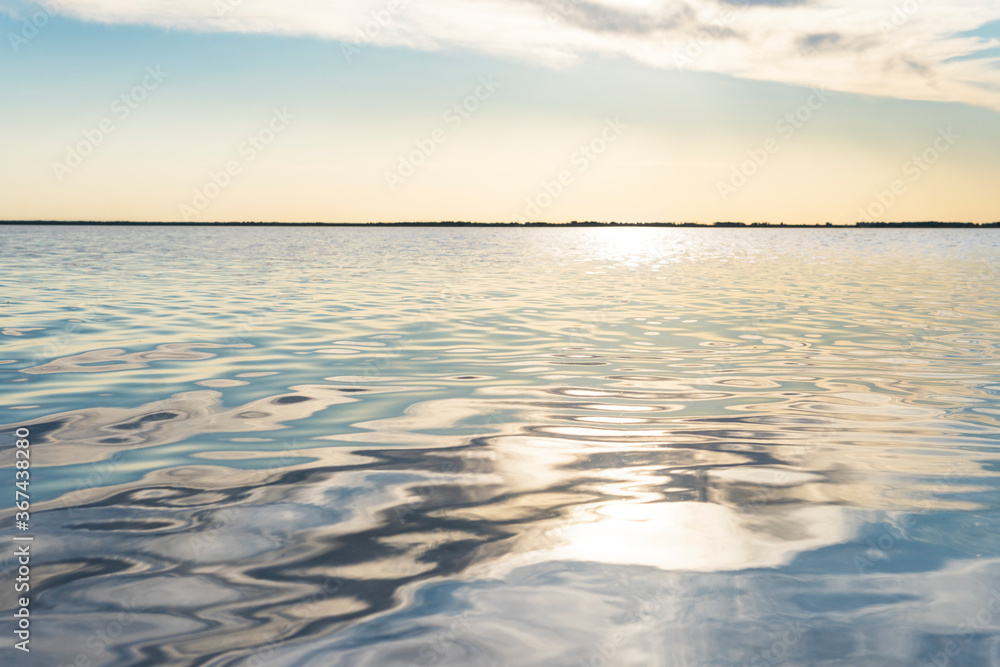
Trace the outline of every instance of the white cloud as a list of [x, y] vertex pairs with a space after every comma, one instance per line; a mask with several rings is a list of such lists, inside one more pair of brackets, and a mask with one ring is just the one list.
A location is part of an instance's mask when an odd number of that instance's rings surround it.
[[[401, 9], [372, 38], [373, 43], [432, 50], [471, 50], [555, 66], [567, 65], [588, 54], [623, 55], [655, 67], [687, 69], [850, 92], [920, 100], [955, 101], [1000, 109], [1000, 58], [969, 58], [982, 49], [1000, 46], [1000, 40], [958, 35], [1000, 19], [1000, 5], [994, 0], [959, 0], [933, 3], [926, 0], [548, 0], [395, 0]], [[62, 13], [88, 21], [143, 24], [202, 31], [302, 34], [352, 42], [379, 11], [384, 19], [391, 0], [322, 1], [318, 0], [62, 0]]]

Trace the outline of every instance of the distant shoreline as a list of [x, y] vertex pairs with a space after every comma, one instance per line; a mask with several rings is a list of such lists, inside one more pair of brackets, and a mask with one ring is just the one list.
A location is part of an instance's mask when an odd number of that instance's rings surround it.
[[751, 229], [764, 228], [820, 228], [824, 229], [885, 228], [1000, 228], [1000, 222], [984, 223], [949, 222], [928, 222], [872, 223], [862, 222], [848, 225], [820, 224], [754, 223], [730, 222], [700, 223], [646, 222], [640, 223], [598, 222], [594, 221], [562, 223], [536, 222], [521, 223], [513, 222], [474, 222], [454, 221], [432, 222], [372, 222], [368, 223], [354, 222], [347, 223], [327, 222], [141, 222], [119, 221], [39, 221], [0, 221], [0, 225], [13, 226], [94, 226], [175, 227], [183, 226], [202, 227], [423, 227], [442, 227], [457, 228], [472, 227], [523, 228], [530, 227], [563, 228], [626, 227], [739, 228]]

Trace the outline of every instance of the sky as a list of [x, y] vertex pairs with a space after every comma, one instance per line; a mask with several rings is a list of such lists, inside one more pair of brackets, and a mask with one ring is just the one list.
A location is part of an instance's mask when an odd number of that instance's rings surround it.
[[199, 0], [0, 0], [0, 148], [0, 220], [259, 221], [542, 221], [852, 223], [859, 221], [998, 221], [1000, 213], [1000, 2], [980, 0], [502, 0]]

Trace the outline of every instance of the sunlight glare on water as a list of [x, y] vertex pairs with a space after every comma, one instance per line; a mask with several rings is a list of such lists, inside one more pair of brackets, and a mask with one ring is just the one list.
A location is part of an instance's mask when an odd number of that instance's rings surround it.
[[[1000, 279], [1000, 237], [993, 230], [245, 228], [5, 227], [0, 374], [3, 390], [0, 463], [11, 472], [15, 428], [31, 430], [35, 665], [70, 664], [81, 655], [93, 665], [447, 666], [1000, 665]], [[0, 569], [0, 608], [15, 608], [10, 550]], [[122, 631], [108, 642], [87, 641], [116, 622]]]

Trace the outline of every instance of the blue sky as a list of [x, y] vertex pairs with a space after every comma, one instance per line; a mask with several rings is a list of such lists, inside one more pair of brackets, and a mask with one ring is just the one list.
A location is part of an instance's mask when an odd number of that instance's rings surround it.
[[[5, 36], [0, 75], [10, 100], [0, 108], [2, 219], [369, 221], [424, 220], [544, 220], [852, 222], [859, 220], [1000, 220], [995, 184], [1000, 173], [1000, 81], [996, 65], [997, 25], [983, 5], [974, 19], [951, 5], [947, 26], [926, 6], [887, 5], [859, 26], [855, 10], [805, 3], [779, 7], [633, 2], [396, 3], [242, 2], [86, 2], [63, 6], [0, 2], [0, 30]], [[778, 35], [767, 21], [784, 18], [787, 34]]]

